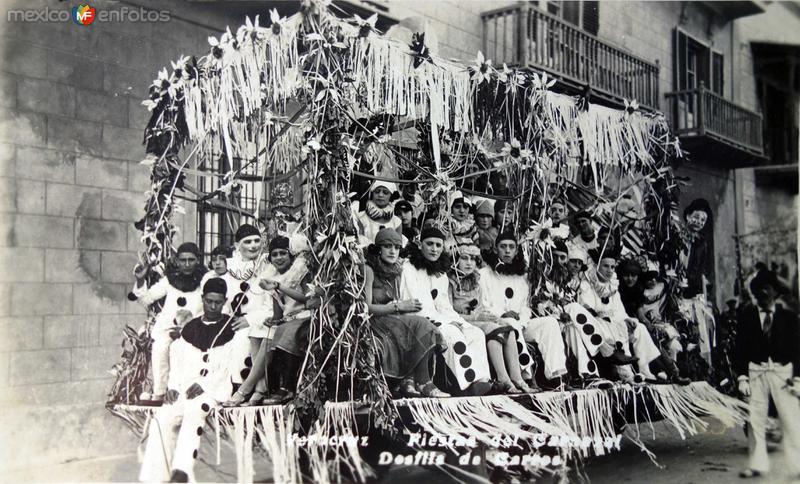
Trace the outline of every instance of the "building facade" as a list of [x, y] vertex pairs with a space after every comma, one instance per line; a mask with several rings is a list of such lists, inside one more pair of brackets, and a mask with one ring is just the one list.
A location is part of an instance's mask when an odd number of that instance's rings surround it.
[[[108, 370], [119, 359], [122, 328], [140, 326], [145, 311], [127, 298], [140, 239], [132, 224], [140, 217], [149, 180], [148, 168], [139, 164], [144, 155], [142, 135], [149, 113], [140, 105], [159, 70], [182, 55], [205, 54], [209, 38], [244, 22], [244, 15], [267, 17], [270, 7], [289, 15], [298, 5], [292, 2], [186, 1], [93, 1], [96, 11], [167, 11], [169, 21], [91, 23], [23, 21], [9, 11], [70, 9], [65, 5], [41, 1], [6, 2], [6, 23], [2, 31], [0, 143], [0, 261], [0, 392], [2, 440], [8, 446], [1, 470], [135, 451], [135, 438], [101, 406], [112, 380]], [[339, 5], [363, 16], [378, 12], [380, 27], [402, 36], [403, 31], [425, 31], [428, 44], [441, 56], [472, 60], [480, 50], [496, 64], [523, 65], [546, 70], [559, 79], [557, 89], [590, 97], [590, 101], [621, 106], [624, 100], [637, 99], [644, 109], [665, 111], [689, 153], [689, 161], [677, 172], [692, 179], [682, 198], [686, 205], [695, 197], [708, 198], [714, 210], [713, 229], [716, 268], [713, 289], [718, 305], [734, 295], [736, 248], [734, 235], [756, 234], [779, 222], [796, 229], [800, 8], [794, 3], [725, 2], [555, 2], [352, 0]], [[186, 205], [186, 214], [175, 217], [183, 238], [194, 241], [213, 230], [213, 209]]]

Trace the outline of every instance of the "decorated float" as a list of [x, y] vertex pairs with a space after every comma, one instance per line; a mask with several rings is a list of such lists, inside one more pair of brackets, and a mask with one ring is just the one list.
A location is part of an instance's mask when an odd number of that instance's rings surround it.
[[[656, 262], [666, 276], [668, 297], [675, 297], [681, 278], [681, 227], [676, 212], [679, 187], [670, 167], [682, 153], [662, 114], [640, 111], [632, 100], [622, 110], [591, 104], [586, 99], [553, 92], [554, 81], [542, 72], [494, 65], [481, 55], [470, 65], [432, 55], [420, 33], [409, 43], [383, 36], [375, 29], [375, 18], [341, 18], [326, 1], [303, 1], [300, 12], [284, 19], [274, 11], [269, 19], [247, 19], [246, 24], [209, 41], [211, 52], [201, 57], [182, 57], [160, 72], [145, 103], [153, 115], [145, 129], [146, 156], [142, 163], [151, 169], [151, 187], [137, 228], [141, 233], [141, 260], [151, 267], [150, 281], [162, 276], [175, 250], [176, 226], [172, 223], [188, 203], [211, 205], [223, 211], [233, 231], [240, 222], [264, 223], [266, 193], [291, 178], [303, 195], [296, 226], [311, 241], [309, 260], [321, 306], [314, 310], [296, 398], [289, 404], [212, 411], [208, 439], [232, 443], [237, 457], [237, 481], [252, 482], [254, 459], [269, 459], [275, 482], [366, 481], [378, 471], [378, 450], [405, 448], [481, 453], [490, 471], [532, 476], [542, 472], [560, 473], [587, 456], [603, 455], [620, 446], [619, 432], [646, 450], [638, 426], [664, 419], [685, 436], [702, 432], [711, 416], [730, 426], [743, 423], [743, 405], [701, 381], [685, 386], [614, 383], [603, 387], [507, 396], [393, 399], [382, 373], [364, 299], [363, 248], [358, 242], [354, 204], [372, 179], [411, 185], [440, 224], [448, 223], [448, 195], [457, 189], [469, 195], [512, 204], [517, 214], [514, 229], [525, 240], [534, 294], [550, 290], [542, 275], [552, 261], [552, 222], [548, 217], [550, 202], [565, 195], [572, 208], [588, 208], [607, 225], [623, 234], [624, 246], [635, 256]], [[114, 369], [117, 377], [107, 407], [141, 435], [154, 408], [135, 405], [141, 393], [149, 391], [149, 329], [160, 306], [155, 303], [144, 326], [133, 324], [126, 330], [123, 359]], [[438, 466], [455, 475], [476, 471], [470, 463], [431, 454], [412, 458], [412, 464]], [[235, 203], [244, 179], [255, 183], [255, 207], [248, 211]], [[370, 447], [359, 446], [362, 435], [371, 437]], [[222, 171], [207, 170], [211, 165], [228, 167]]]

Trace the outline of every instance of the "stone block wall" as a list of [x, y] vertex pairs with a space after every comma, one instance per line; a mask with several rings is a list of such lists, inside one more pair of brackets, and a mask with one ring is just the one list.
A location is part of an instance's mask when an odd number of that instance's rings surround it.
[[[149, 169], [139, 164], [144, 155], [142, 137], [148, 114], [141, 102], [158, 70], [183, 54], [203, 54], [208, 50], [207, 36], [220, 34], [226, 24], [239, 25], [240, 19], [200, 6], [186, 18], [186, 6], [173, 2], [149, 2], [150, 8], [172, 10], [172, 21], [162, 23], [98, 22], [85, 27], [69, 22], [34, 23], [6, 22], [7, 9], [69, 9], [70, 5], [44, 1], [4, 2], [2, 37], [2, 72], [0, 76], [0, 346], [0, 404], [3, 408], [0, 441], [8, 447], [0, 469], [131, 452], [136, 442], [132, 434], [102, 407], [113, 379], [108, 371], [121, 355], [122, 328], [127, 324], [137, 328], [144, 322], [144, 309], [127, 300], [140, 241], [132, 223], [143, 215], [144, 192], [149, 189]], [[186, 215], [175, 217], [182, 234], [195, 235], [195, 208], [188, 206]], [[139, 7], [125, 2], [98, 1], [91, 4], [97, 11]]]

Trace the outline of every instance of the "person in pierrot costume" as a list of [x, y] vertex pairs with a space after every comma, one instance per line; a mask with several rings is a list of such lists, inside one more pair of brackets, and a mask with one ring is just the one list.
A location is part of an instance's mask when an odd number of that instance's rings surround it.
[[756, 301], [756, 305], [748, 305], [740, 313], [734, 353], [734, 369], [737, 374], [739, 392], [749, 399], [749, 425], [748, 440], [749, 466], [739, 474], [744, 478], [757, 477], [769, 471], [769, 461], [767, 452], [766, 429], [770, 396], [775, 403], [784, 432], [783, 444], [791, 478], [800, 479], [800, 324], [798, 316], [775, 302], [777, 297], [786, 289], [773, 272], [765, 268], [760, 270], [750, 283], [750, 288]]
[[165, 404], [157, 409], [150, 421], [139, 479], [143, 482], [183, 482], [194, 481], [193, 471], [209, 413], [233, 394], [233, 381], [246, 375], [248, 371], [245, 360], [249, 358], [248, 331], [242, 331], [244, 327], [236, 325], [233, 317], [222, 312], [226, 304], [227, 284], [222, 278], [211, 278], [202, 286], [202, 314], [185, 324], [180, 331], [180, 337], [170, 346], [170, 370]]

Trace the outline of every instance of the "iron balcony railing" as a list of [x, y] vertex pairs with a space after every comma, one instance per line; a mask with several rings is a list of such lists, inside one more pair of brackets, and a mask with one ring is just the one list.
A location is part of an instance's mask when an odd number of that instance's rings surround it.
[[544, 70], [571, 84], [590, 87], [592, 91], [617, 102], [623, 99], [637, 100], [640, 106], [654, 110], [659, 109], [659, 67], [657, 63], [647, 61], [596, 37], [561, 19], [524, 3], [483, 13], [483, 43], [485, 55], [497, 65], [504, 63], [516, 66], [529, 66]]
[[729, 144], [755, 154], [763, 154], [763, 147], [762, 116], [758, 113], [751, 111], [732, 102], [707, 89], [701, 81], [699, 88], [665, 93], [668, 105], [668, 111], [674, 133], [679, 136], [713, 136]]

